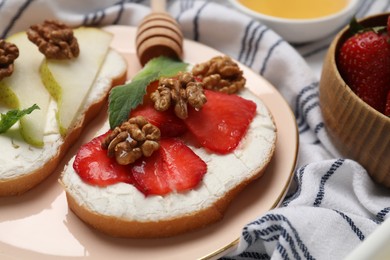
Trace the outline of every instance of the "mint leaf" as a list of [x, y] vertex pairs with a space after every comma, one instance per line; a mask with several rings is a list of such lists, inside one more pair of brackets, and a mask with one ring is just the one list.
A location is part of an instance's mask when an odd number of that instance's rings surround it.
[[0, 114], [0, 133], [4, 133], [5, 132], [15, 124], [19, 119], [28, 114], [29, 114], [36, 109], [40, 109], [38, 105], [35, 104], [27, 109], [21, 110], [16, 109], [8, 111], [6, 114]]
[[147, 86], [152, 82], [162, 77], [168, 77], [176, 75], [179, 71], [186, 71], [188, 64], [181, 61], [172, 59], [164, 56], [160, 56], [149, 61], [142, 70], [138, 72], [130, 83], [113, 88], [110, 93], [109, 100], [109, 120], [110, 128], [112, 129], [127, 120], [131, 110], [135, 108], [142, 103], [144, 95], [145, 95]]
[[119, 125], [127, 119], [131, 110], [137, 107], [142, 102], [143, 98], [146, 93], [146, 87], [154, 80], [152, 79], [158, 78], [158, 72], [139, 79], [134, 79], [131, 83], [124, 85], [118, 86], [112, 89], [109, 98], [109, 122], [111, 129], [112, 129]]

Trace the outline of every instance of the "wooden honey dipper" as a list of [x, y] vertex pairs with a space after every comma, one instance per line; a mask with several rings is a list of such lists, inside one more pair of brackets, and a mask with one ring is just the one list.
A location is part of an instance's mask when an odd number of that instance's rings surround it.
[[137, 55], [142, 66], [143, 66], [151, 59], [160, 56], [167, 56], [173, 58], [182, 58], [183, 50], [183, 35], [178, 24], [175, 19], [170, 16], [165, 10], [166, 2], [165, 0], [151, 0], [151, 6], [152, 12], [143, 19], [138, 27], [136, 39], [136, 45]]

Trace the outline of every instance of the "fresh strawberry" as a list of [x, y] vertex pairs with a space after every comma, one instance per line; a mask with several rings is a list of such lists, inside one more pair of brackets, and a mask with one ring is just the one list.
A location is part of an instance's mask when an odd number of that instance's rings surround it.
[[384, 114], [389, 117], [390, 117], [390, 90], [389, 92], [388, 90], [386, 103], [385, 110]]
[[196, 187], [207, 171], [207, 164], [199, 158], [195, 153], [180, 140], [171, 138], [172, 139], [162, 139], [160, 142], [160, 149], [149, 158], [145, 158], [135, 163], [132, 169], [132, 174], [143, 193], [149, 195], [154, 194], [163, 195], [173, 191], [184, 191]]
[[230, 95], [219, 92], [204, 90], [208, 101], [199, 111], [193, 109], [189, 109], [189, 114], [188, 118], [184, 120], [189, 130], [196, 138], [201, 145], [217, 153], [225, 154], [230, 152], [235, 149], [245, 134], [249, 125], [256, 113], [256, 104], [253, 102], [240, 97], [236, 95]]
[[364, 101], [378, 111], [384, 112], [387, 93], [390, 87], [390, 46], [387, 34], [382, 30], [379, 32], [372, 30], [365, 30], [354, 35], [346, 40], [341, 47], [337, 57], [338, 68], [342, 76], [346, 82], [357, 95]]
[[139, 106], [135, 109], [131, 111], [131, 117], [140, 115], [145, 117], [149, 122], [159, 128], [161, 132], [162, 137], [176, 137], [182, 135], [187, 130], [186, 126], [183, 121], [176, 116], [173, 111], [173, 108], [171, 108], [166, 111], [158, 111], [154, 108], [152, 104], [145, 104]]
[[127, 167], [117, 164], [114, 158], [109, 158], [107, 155], [107, 150], [103, 150], [101, 147], [101, 144], [108, 132], [107, 133], [97, 137], [93, 139], [89, 142], [81, 146], [76, 156], [74, 161], [73, 166], [75, 170], [84, 181], [93, 185], [105, 186], [119, 182], [123, 182], [133, 184], [134, 181]]

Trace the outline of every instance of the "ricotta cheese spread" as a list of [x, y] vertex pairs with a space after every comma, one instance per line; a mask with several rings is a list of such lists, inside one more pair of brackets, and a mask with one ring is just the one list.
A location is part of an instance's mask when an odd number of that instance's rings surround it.
[[20, 133], [19, 128], [19, 124], [16, 124], [10, 129], [7, 132], [0, 135], [0, 145], [1, 149], [0, 164], [0, 180], [4, 180], [11, 179], [22, 176], [42, 167], [46, 162], [56, 154], [59, 146], [64, 142], [59, 132], [55, 116], [57, 104], [54, 100], [51, 100], [49, 107], [47, 120], [44, 135], [44, 148], [37, 148], [26, 143]]

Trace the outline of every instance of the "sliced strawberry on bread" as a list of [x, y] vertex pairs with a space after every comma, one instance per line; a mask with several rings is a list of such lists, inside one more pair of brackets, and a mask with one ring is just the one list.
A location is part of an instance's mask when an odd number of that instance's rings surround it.
[[256, 105], [253, 101], [247, 100], [235, 94], [229, 95], [224, 93], [207, 90], [205, 92], [207, 99], [207, 103], [198, 112], [194, 109], [189, 109], [189, 116], [184, 121], [190, 131], [202, 146], [220, 154], [226, 154], [235, 149], [243, 137], [246, 133], [250, 123], [254, 117], [256, 112]]
[[162, 195], [175, 191], [179, 192], [191, 189], [197, 186], [207, 171], [207, 164], [201, 159], [188, 147], [184, 143], [178, 139], [169, 138], [171, 139], [162, 139], [160, 142], [160, 149], [149, 158], [145, 158], [135, 163], [132, 169], [132, 174], [137, 183], [144, 194], [149, 195], [153, 194]]
[[73, 166], [80, 178], [91, 185], [106, 186], [120, 182], [132, 184], [146, 195], [156, 194], [157, 195], [163, 195], [175, 191], [184, 191], [196, 187], [202, 179], [207, 170], [207, 165], [189, 148], [184, 143], [178, 139], [164, 139], [160, 141], [160, 149], [156, 151], [149, 157], [143, 157], [133, 164], [125, 165], [118, 164], [115, 159], [107, 157], [107, 150], [101, 149], [101, 143], [109, 132], [97, 137], [82, 146], [76, 156]]
[[103, 150], [101, 147], [101, 144], [105, 137], [109, 132], [94, 138], [89, 142], [81, 146], [75, 158], [73, 165], [75, 171], [79, 174], [80, 178], [89, 183], [93, 185], [106, 186], [120, 182], [126, 182], [124, 183], [134, 184], [134, 180], [130, 174], [127, 166], [120, 165], [116, 163], [115, 158], [111, 158], [107, 156], [107, 150]]
[[154, 103], [152, 99], [150, 98], [151, 94], [152, 93], [157, 90], [157, 89], [159, 85], [159, 80], [155, 80], [150, 83], [149, 84], [146, 89], [146, 94], [144, 95], [142, 104], [148, 104], [153, 105]]
[[137, 108], [131, 111], [131, 117], [140, 116], [144, 117], [152, 124], [159, 128], [161, 132], [161, 137], [176, 137], [181, 135], [187, 131], [187, 128], [183, 121], [176, 116], [173, 111], [173, 108], [171, 108], [166, 111], [157, 111], [150, 102], [145, 104], [137, 107]]

